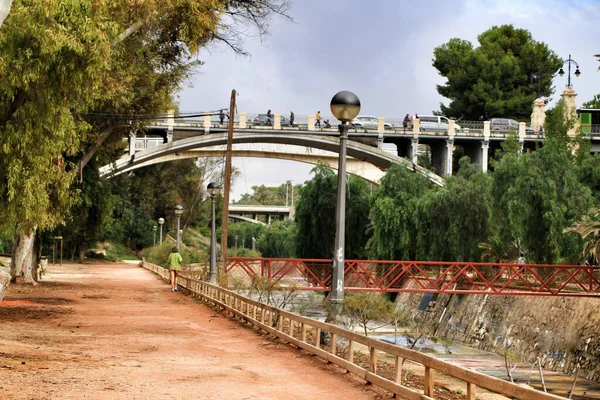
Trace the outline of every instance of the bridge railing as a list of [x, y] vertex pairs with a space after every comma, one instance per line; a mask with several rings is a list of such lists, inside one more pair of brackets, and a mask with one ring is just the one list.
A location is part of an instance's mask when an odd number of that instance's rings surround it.
[[[179, 283], [193, 295], [211, 306], [225, 310], [244, 321], [275, 336], [284, 341], [320, 357], [352, 373], [368, 382], [409, 400], [418, 400], [433, 399], [437, 373], [445, 374], [464, 382], [467, 399], [474, 400], [477, 387], [517, 399], [530, 400], [539, 400], [562, 399], [561, 397], [539, 391], [529, 387], [524, 387], [469, 369], [464, 368], [420, 352], [384, 342], [335, 325], [307, 318], [245, 297], [227, 289], [193, 278], [179, 275]], [[424, 370], [423, 384], [416, 388], [406, 386], [402, 375], [406, 362], [420, 365]], [[167, 279], [168, 275], [165, 269], [152, 264], [142, 263], [143, 266]], [[394, 360], [393, 374], [386, 371], [384, 358]], [[361, 349], [366, 349], [367, 353], [364, 357], [355, 355]], [[321, 340], [328, 335], [327, 343]]]
[[[352, 291], [439, 293], [505, 295], [561, 296], [582, 297], [600, 297], [600, 266], [486, 263], [411, 261], [345, 260], [345, 290]], [[332, 261], [327, 259], [257, 258], [232, 257], [228, 259], [225, 270], [231, 278], [250, 285], [253, 279], [266, 278], [276, 280], [283, 286], [292, 286], [301, 290], [318, 291], [330, 291], [332, 275]]]

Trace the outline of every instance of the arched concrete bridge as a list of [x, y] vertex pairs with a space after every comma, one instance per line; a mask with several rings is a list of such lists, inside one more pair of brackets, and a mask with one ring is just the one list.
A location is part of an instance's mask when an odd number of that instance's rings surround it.
[[[164, 162], [187, 158], [197, 158], [203, 156], [220, 156], [224, 155], [224, 149], [214, 147], [226, 145], [227, 141], [227, 132], [222, 132], [190, 137], [164, 144], [123, 157], [99, 169], [102, 177], [108, 178], [146, 166]], [[257, 143], [269, 143], [285, 145], [299, 146], [324, 150], [324, 154], [315, 154], [286, 151], [272, 152], [280, 158], [315, 164], [322, 161], [337, 169], [337, 153], [339, 149], [339, 138], [335, 136], [329, 136], [301, 133], [282, 133], [265, 131], [267, 132], [236, 132], [233, 138], [233, 145], [239, 145]], [[372, 146], [349, 140], [347, 150], [347, 172], [354, 174], [374, 183], [378, 182], [385, 172], [392, 164], [401, 164], [410, 170], [425, 176], [435, 184], [442, 186], [444, 181], [440, 176], [405, 159], [388, 153]], [[246, 153], [236, 154], [240, 156], [252, 156], [256, 152], [247, 149]], [[267, 154], [257, 154], [253, 156], [263, 157]], [[335, 154], [334, 157], [325, 153]]]

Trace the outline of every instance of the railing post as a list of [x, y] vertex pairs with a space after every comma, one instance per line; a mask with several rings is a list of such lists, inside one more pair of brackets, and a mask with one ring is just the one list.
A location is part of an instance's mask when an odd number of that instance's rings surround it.
[[331, 354], [336, 355], [337, 343], [336, 344], [337, 339], [337, 335], [333, 333], [331, 333], [330, 344], [330, 350]]
[[434, 392], [434, 371], [431, 367], [425, 366], [424, 387], [424, 394], [427, 396], [433, 396]]
[[321, 340], [321, 330], [320, 328], [316, 328], [316, 333], [315, 346], [318, 348], [320, 348]]
[[484, 141], [489, 141], [489, 139], [491, 135], [491, 124], [489, 120], [483, 122], [483, 131]]
[[373, 347], [369, 347], [370, 356], [369, 361], [369, 371], [373, 373], [373, 374], [377, 374], [377, 352], [376, 348]]
[[204, 118], [204, 122], [203, 124], [205, 133], [209, 133], [210, 131], [211, 126], [212, 122], [211, 119], [211, 115], [205, 115]]
[[396, 356], [395, 359], [395, 382], [399, 384], [401, 384], [402, 380], [402, 368], [403, 358]]
[[308, 131], [312, 131], [316, 130], [315, 127], [315, 116], [313, 115], [308, 115], [308, 122], [307, 129]]
[[456, 131], [455, 124], [455, 120], [451, 119], [449, 120], [448, 129], [448, 135], [451, 136], [455, 136]]
[[348, 349], [348, 361], [351, 363], [353, 363], [354, 354], [353, 353], [353, 341], [351, 340], [349, 340]]
[[420, 121], [418, 118], [414, 118], [416, 119], [413, 119], [413, 134], [418, 135], [420, 131]]
[[300, 338], [302, 342], [306, 342], [306, 332], [307, 334], [306, 328], [306, 324], [302, 322], [301, 325], [301, 338]]
[[469, 382], [467, 382], [467, 400], [476, 400], [476, 387], [473, 383]]
[[378, 117], [378, 124], [377, 133], [382, 134], [385, 132], [385, 125], [384, 118], [382, 117]]
[[239, 114], [239, 128], [242, 129], [246, 129], [247, 127], [247, 114], [244, 112]]
[[274, 120], [273, 129], [277, 130], [281, 130], [281, 115], [279, 114], [275, 114], [274, 116]]

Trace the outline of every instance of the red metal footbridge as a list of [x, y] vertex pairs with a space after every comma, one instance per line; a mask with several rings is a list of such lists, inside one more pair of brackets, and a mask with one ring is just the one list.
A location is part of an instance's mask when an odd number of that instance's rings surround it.
[[[600, 298], [600, 266], [578, 265], [554, 265], [465, 262], [403, 261], [365, 260], [345, 260], [344, 287], [348, 291], [392, 292], [503, 295], [594, 297]], [[293, 287], [299, 290], [330, 291], [332, 275], [332, 259], [258, 258], [246, 258], [232, 257], [227, 260], [225, 269], [229, 277], [249, 283], [262, 279], [268, 279], [276, 282], [282, 287]]]

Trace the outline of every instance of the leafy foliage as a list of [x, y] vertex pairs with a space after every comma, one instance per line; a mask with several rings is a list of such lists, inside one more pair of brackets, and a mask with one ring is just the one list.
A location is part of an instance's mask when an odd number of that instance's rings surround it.
[[[313, 178], [305, 183], [300, 190], [300, 196], [296, 210], [295, 221], [298, 227], [297, 248], [298, 257], [313, 258], [332, 258], [335, 234], [335, 212], [337, 197], [337, 175], [331, 167], [322, 164], [317, 166], [312, 170]], [[367, 183], [356, 177], [348, 175], [347, 179], [346, 204], [345, 249], [347, 258], [362, 258], [367, 239], [366, 232], [368, 221], [370, 188]]]
[[511, 24], [492, 27], [478, 36], [479, 46], [475, 47], [469, 41], [454, 38], [434, 50], [433, 65], [446, 80], [446, 84], [437, 86], [438, 93], [451, 100], [449, 105], [440, 104], [442, 114], [451, 117], [472, 120], [486, 120], [496, 117], [523, 119], [529, 118], [533, 101], [538, 95], [538, 80], [540, 80], [541, 96], [549, 96], [553, 93], [552, 80], [554, 73], [560, 67], [562, 60], [542, 42], [535, 41], [527, 30], [514, 28]]
[[[291, 181], [287, 181], [287, 182], [277, 187], [268, 187], [264, 185], [260, 185], [252, 186], [252, 194], [247, 193], [243, 194], [236, 204], [251, 205], [277, 205], [281, 206], [297, 204], [299, 196], [299, 191], [302, 185], [293, 185]], [[292, 201], [292, 194], [294, 198]]]
[[286, 221], [278, 221], [268, 226], [268, 228], [263, 231], [257, 242], [257, 247], [263, 257], [282, 258], [296, 257], [296, 243], [298, 239], [297, 234], [296, 227], [297, 226], [288, 220]]
[[373, 321], [384, 321], [389, 320], [393, 312], [393, 305], [382, 293], [361, 292], [357, 293], [350, 293], [345, 296], [343, 312], [349, 320], [352, 326], [354, 322], [358, 322], [364, 329], [365, 336], [368, 336], [368, 324]]

